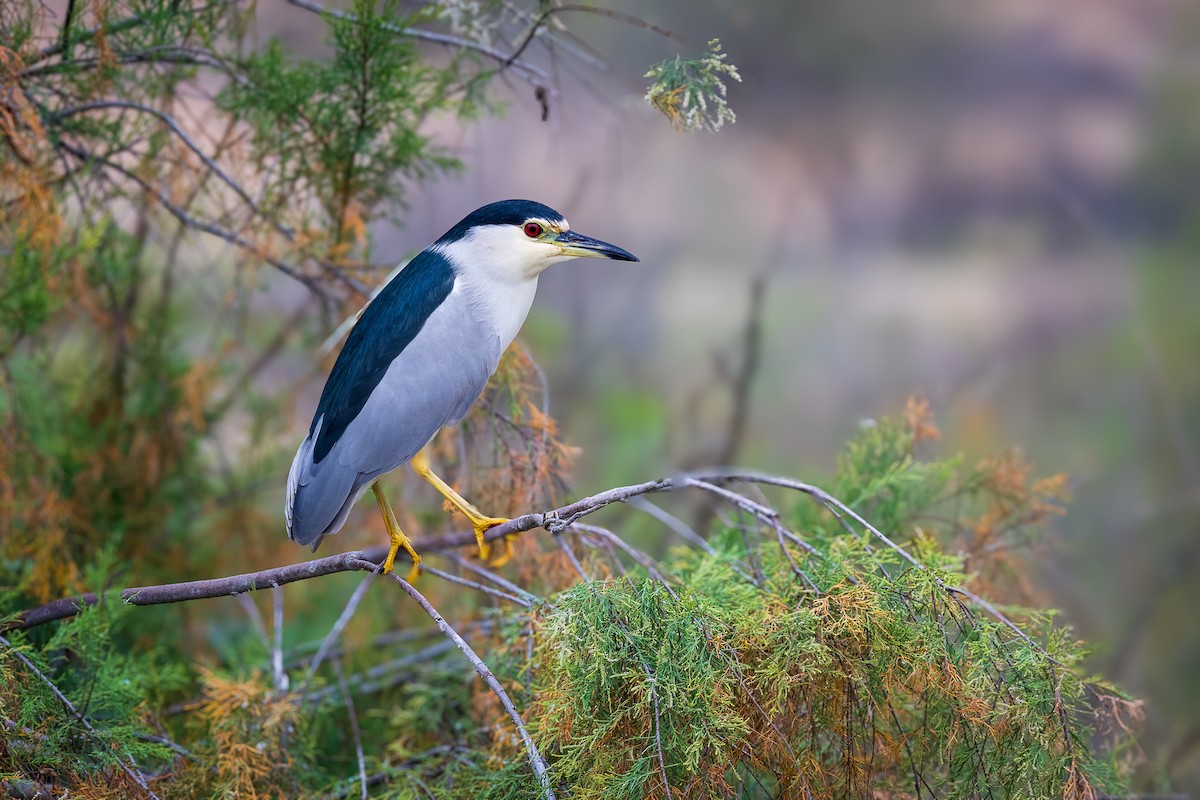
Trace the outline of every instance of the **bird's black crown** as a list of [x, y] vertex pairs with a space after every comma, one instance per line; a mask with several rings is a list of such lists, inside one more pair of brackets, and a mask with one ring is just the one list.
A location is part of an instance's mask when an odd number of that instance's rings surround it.
[[439, 243], [449, 243], [462, 238], [472, 228], [484, 225], [521, 225], [529, 219], [535, 218], [550, 222], [564, 221], [563, 214], [543, 204], [534, 201], [519, 199], [509, 199], [495, 202], [484, 206], [474, 211], [454, 226], [439, 239]]

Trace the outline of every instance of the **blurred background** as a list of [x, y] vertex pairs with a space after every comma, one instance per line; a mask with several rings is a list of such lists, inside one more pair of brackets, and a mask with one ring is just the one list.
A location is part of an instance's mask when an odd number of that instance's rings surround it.
[[[540, 200], [565, 213], [575, 229], [630, 249], [642, 263], [573, 261], [546, 272], [521, 340], [546, 373], [552, 412], [564, 440], [583, 449], [568, 480], [573, 495], [658, 477], [680, 468], [733, 462], [819, 484], [833, 470], [840, 445], [866, 420], [899, 413], [913, 393], [928, 398], [941, 430], [941, 450], [974, 460], [1016, 446], [1046, 475], [1067, 472], [1074, 497], [1069, 512], [1026, 561], [1032, 584], [1096, 650], [1091, 667], [1147, 703], [1142, 789], [1200, 792], [1200, 270], [1200, 7], [1186, 0], [844, 0], [833, 1], [611, 0], [612, 14], [563, 14], [578, 47], [530, 51], [526, 56], [552, 76], [555, 95], [546, 108], [528, 83], [504, 74], [487, 91], [499, 114], [431, 115], [421, 130], [465, 166], [463, 171], [413, 183], [389, 219], [369, 223], [370, 262], [391, 264], [417, 252], [478, 205], [510, 196]], [[301, 555], [283, 536], [281, 513], [287, 467], [316, 405], [328, 364], [316, 352], [344, 315], [277, 271], [236, 271], [223, 241], [195, 236], [183, 249], [174, 311], [200, 332], [181, 347], [198, 361], [246, 344], [248, 371], [225, 383], [243, 403], [207, 434], [200, 457], [233, 477], [204, 503], [207, 527], [258, 532], [238, 542], [236, 562], [245, 567], [296, 561]], [[727, 83], [737, 122], [715, 133], [680, 133], [644, 102], [647, 66], [679, 53], [698, 55], [715, 35], [744, 80]], [[257, 38], [278, 37], [300, 59], [328, 56], [328, 33], [321, 18], [283, 0], [259, 0]], [[380, 542], [378, 531], [349, 531], [329, 551]], [[230, 285], [255, 292], [228, 315]], [[203, 130], [205, 101], [197, 96], [190, 124]], [[271, 399], [287, 386], [292, 405], [282, 413]], [[176, 610], [147, 612], [174, 626]], [[67, 349], [78, 359], [88, 344], [75, 338]], [[620, 14], [668, 29], [665, 36]], [[197, 372], [197, 393], [214, 384]]]
[[[976, 458], [1012, 446], [1022, 447], [1043, 474], [1069, 473], [1074, 499], [1057, 536], [1028, 561], [1034, 583], [1096, 649], [1093, 667], [1147, 702], [1146, 752], [1153, 781], [1200, 793], [1200, 296], [1200, 6], [1172, 0], [979, 0], [972, 2], [853, 0], [819, 3], [680, 0], [610, 5], [677, 32], [680, 42], [589, 14], [570, 18], [571, 29], [609, 61], [607, 70], [561, 65], [562, 102], [544, 123], [531, 90], [514, 84], [505, 116], [443, 130], [468, 168], [460, 178], [435, 183], [413, 196], [403, 226], [376, 229], [376, 253], [416, 251], [480, 202], [511, 196], [537, 198], [565, 212], [575, 228], [632, 249], [642, 264], [571, 262], [546, 273], [524, 340], [550, 377], [551, 405], [567, 441], [584, 447], [572, 483], [580, 494], [724, 459], [813, 480], [831, 471], [839, 446], [863, 420], [898, 412], [911, 392], [927, 396], [941, 424], [943, 449]], [[677, 134], [639, 99], [645, 87], [637, 67], [701, 45], [718, 35], [745, 82], [729, 86], [737, 123], [714, 134]], [[738, 389], [750, 353], [744, 430], [733, 431]], [[297, 432], [320, 387], [298, 405]]]

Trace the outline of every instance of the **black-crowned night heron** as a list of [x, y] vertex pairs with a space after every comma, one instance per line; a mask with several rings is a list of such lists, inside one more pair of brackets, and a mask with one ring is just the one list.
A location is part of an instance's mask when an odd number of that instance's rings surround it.
[[289, 538], [316, 550], [323, 538], [340, 530], [356, 500], [371, 487], [392, 541], [383, 572], [391, 572], [398, 549], [405, 548], [416, 572], [421, 560], [399, 525], [377, 479], [407, 462], [472, 522], [481, 558], [488, 560], [485, 530], [508, 520], [484, 515], [432, 472], [424, 448], [441, 428], [462, 418], [480, 395], [530, 311], [540, 273], [554, 263], [574, 257], [597, 257], [637, 262], [638, 258], [621, 248], [572, 232], [563, 216], [545, 205], [528, 200], [507, 200], [486, 205], [467, 216], [405, 266], [363, 310], [336, 361], [324, 387], [308, 435], [298, 449], [289, 474], [285, 512]]

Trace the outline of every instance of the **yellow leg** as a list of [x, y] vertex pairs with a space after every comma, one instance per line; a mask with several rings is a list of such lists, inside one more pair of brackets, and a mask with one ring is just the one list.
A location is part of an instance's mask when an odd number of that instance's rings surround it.
[[[484, 540], [485, 532], [490, 528], [509, 521], [505, 518], [489, 517], [481, 512], [472, 504], [466, 500], [432, 471], [426, 452], [423, 448], [412, 458], [410, 463], [418, 474], [433, 486], [462, 513], [469, 518], [473, 526], [481, 559], [487, 562], [491, 549]], [[512, 545], [505, 536], [505, 553], [492, 562], [492, 566], [499, 566], [507, 562], [512, 556]]]
[[412, 560], [412, 565], [407, 579], [411, 584], [420, 574], [421, 557], [413, 548], [411, 542], [401, 529], [397, 521], [393, 511], [383, 492], [378, 480], [372, 484], [372, 490], [384, 520], [390, 537], [391, 544], [389, 552], [383, 564], [383, 573], [388, 574], [392, 572], [396, 555], [401, 547], [405, 550]]

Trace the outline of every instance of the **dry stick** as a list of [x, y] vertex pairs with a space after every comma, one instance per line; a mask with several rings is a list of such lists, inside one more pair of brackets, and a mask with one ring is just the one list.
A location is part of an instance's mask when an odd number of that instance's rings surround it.
[[527, 609], [532, 608], [532, 603], [521, 597], [486, 585], [478, 582], [456, 576], [423, 563], [421, 567], [421, 574], [428, 573], [452, 583], [466, 587], [482, 593], [515, 603]]
[[[557, 800], [550, 782], [548, 768], [530, 735], [521, 716], [496, 677], [470, 646], [449, 624], [418, 590], [397, 574], [391, 572], [390, 577], [397, 582], [412, 599], [417, 602], [444, 635], [451, 639], [472, 664], [479, 675], [485, 681], [507, 711], [525, 745], [530, 764], [541, 786], [546, 800]], [[357, 568], [367, 570], [379, 570], [379, 565], [360, 559]]]
[[236, 600], [245, 613], [262, 644], [265, 652], [270, 653], [271, 649], [270, 639], [268, 635], [260, 613], [254, 601], [248, 595], [237, 595]]
[[[373, 637], [362, 645], [366, 648], [374, 650], [398, 644], [416, 642], [440, 636], [436, 631], [418, 630], [401, 628], [389, 630]], [[309, 663], [323, 641], [310, 641], [296, 646], [290, 650], [291, 655], [286, 662], [287, 669], [297, 669]], [[336, 641], [329, 648], [325, 658], [340, 656], [345, 652], [345, 647]], [[470, 627], [477, 627], [486, 632], [492, 625], [492, 620], [478, 620]]]
[[346, 679], [344, 672], [340, 664], [336, 660], [332, 662], [340, 690], [343, 696], [351, 728], [352, 735], [355, 747], [360, 781], [362, 800], [367, 800], [368, 794], [368, 786], [363, 745], [355, 707]]
[[544, 599], [532, 593], [491, 570], [451, 552], [441, 554], [460, 567], [481, 577], [526, 600], [525, 606], [539, 605], [545, 603]]
[[[453, 642], [441, 638], [437, 643], [426, 647], [402, 657], [377, 665], [361, 673], [351, 675], [348, 679], [348, 684], [356, 693], [365, 695], [390, 688], [404, 682], [413, 673], [404, 671], [409, 668], [435, 659], [453, 648]], [[322, 702], [333, 695], [337, 690], [337, 686], [326, 686], [304, 695], [304, 702]]]
[[628, 505], [651, 516], [679, 535], [684, 540], [697, 547], [709, 555], [717, 555], [716, 551], [711, 544], [685, 522], [681, 519], [642, 497], [629, 500]]
[[[386, 22], [377, 22], [378, 28], [408, 37], [477, 52], [499, 62], [505, 67], [514, 67], [525, 73], [530, 83], [557, 97], [557, 91], [553, 89], [553, 82], [547, 72], [534, 64], [520, 60], [484, 44], [470, 39], [434, 31], [400, 26]], [[286, 0], [292, 5], [320, 15], [351, 22], [360, 22], [357, 16], [335, 9], [328, 8], [310, 0]]]
[[275, 586], [272, 591], [273, 609], [273, 635], [272, 658], [272, 669], [276, 691], [286, 692], [288, 688], [288, 678], [283, 666], [283, 649], [282, 645], [284, 616], [283, 611], [283, 602], [284, 598], [282, 586]]
[[[388, 550], [382, 546], [362, 551], [352, 551], [296, 564], [226, 577], [152, 586], [128, 588], [120, 592], [121, 600], [132, 605], [154, 605], [236, 595], [332, 574], [362, 570], [361, 562], [380, 562]], [[604, 507], [642, 494], [670, 490], [673, 484], [669, 478], [614, 488], [574, 502], [549, 512], [526, 514], [490, 529], [485, 535], [485, 541], [494, 541], [504, 536], [524, 532], [540, 527], [552, 533], [561, 532], [571, 521], [593, 513]], [[97, 605], [98, 597], [93, 592], [78, 597], [64, 598], [17, 614], [0, 625], [0, 633], [14, 629], [25, 629], [76, 615], [83, 607]], [[442, 552], [476, 544], [473, 530], [416, 539], [414, 546], [419, 552]]]
[[322, 640], [315, 655], [310, 663], [303, 682], [300, 688], [301, 693], [304, 693], [315, 675], [316, 671], [328, 654], [353, 616], [362, 600], [374, 576], [366, 575], [352, 594], [346, 605], [326, 636]]
[[569, 543], [562, 535], [553, 537], [562, 551], [564, 552], [575, 570], [584, 581], [590, 581], [591, 578], [574, 552]]
[[[0, 645], [4, 646], [50, 689], [53, 694], [70, 714], [82, 724], [85, 729], [103, 745], [109, 744], [62, 692], [35, 664], [16, 648], [4, 636], [0, 636]], [[132, 768], [118, 757], [117, 763], [121, 770], [138, 784], [146, 793], [150, 797], [159, 800], [157, 796], [149, 787], [144, 777], [139, 770], [132, 756], [125, 754], [134, 767]]]
[[648, 573], [662, 584], [672, 599], [679, 600], [678, 596], [667, 579], [655, 565], [654, 561], [647, 555], [629, 545], [622, 539], [610, 530], [597, 526], [580, 523], [575, 523], [574, 527], [592, 534], [597, 535], [616, 546], [640, 564]]
[[[155, 188], [135, 173], [108, 159], [84, 149], [73, 146], [64, 141], [58, 141], [57, 147], [74, 156], [86, 164], [93, 163], [101, 164], [121, 174], [155, 197], [161, 206], [183, 224], [190, 228], [214, 235], [254, 255], [300, 283], [320, 297], [324, 297], [325, 293], [315, 280], [301, 272], [299, 268], [276, 257], [256, 246], [236, 233], [217, 224], [196, 217], [176, 204], [163, 192]], [[348, 285], [358, 291], [363, 291], [362, 284], [344, 276], [338, 276]]]
[[[794, 560], [783, 541], [785, 537], [799, 546], [811, 555], [820, 557], [820, 551], [781, 524], [777, 511], [734, 492], [706, 481], [690, 478], [685, 478], [686, 485], [693, 486], [721, 497], [737, 507], [747, 511], [762, 522], [772, 527], [778, 539], [780, 548], [787, 559], [794, 573], [815, 593], [820, 594], [817, 586], [811, 578]], [[754, 580], [735, 566], [735, 570], [750, 582], [758, 586], [758, 581]]]
[[[93, 57], [75, 59], [71, 63], [72, 70], [94, 69], [103, 63], [130, 64], [183, 64], [208, 67], [222, 73], [229, 79], [243, 86], [252, 84], [246, 76], [234, 71], [212, 51], [202, 47], [179, 45], [161, 45], [138, 50], [116, 53], [104, 59]], [[64, 64], [59, 63], [27, 67], [19, 71], [18, 77], [26, 81], [47, 74], [62, 72]]]
[[210, 171], [229, 187], [259, 216], [266, 217], [267, 215], [248, 194], [245, 189], [227, 174], [188, 135], [172, 116], [151, 107], [130, 101], [114, 99], [106, 99], [86, 103], [58, 111], [53, 116], [53, 122], [57, 122], [69, 116], [95, 110], [119, 109], [132, 110], [156, 117], [174, 133], [190, 151], [194, 153]]
[[[224, 596], [236, 596], [248, 592], [336, 573], [362, 569], [357, 562], [381, 560], [386, 549], [381, 547], [365, 551], [354, 551], [298, 564], [221, 578], [125, 589], [120, 594], [123, 601], [133, 605], [150, 605]], [[573, 521], [596, 511], [610, 504], [648, 493], [669, 490], [673, 484], [669, 478], [611, 489], [545, 513], [527, 514], [490, 529], [484, 538], [489, 541], [542, 526], [552, 532], [559, 532]], [[95, 605], [98, 601], [97, 595], [89, 593], [76, 598], [65, 598], [19, 614], [2, 629], [28, 628], [77, 614], [83, 606]], [[415, 544], [419, 550], [427, 552], [445, 551], [475, 543], [473, 532], [463, 532], [419, 539]], [[609, 541], [612, 534], [606, 531], [602, 535]], [[640, 561], [639, 554], [629, 553]]]
[[[666, 769], [661, 737], [661, 729], [659, 705], [656, 690], [651, 679], [651, 696], [653, 704], [655, 740], [660, 771], [667, 800], [673, 800], [672, 794]], [[647, 672], [647, 678], [652, 678], [648, 669], [643, 663], [643, 667]]]

